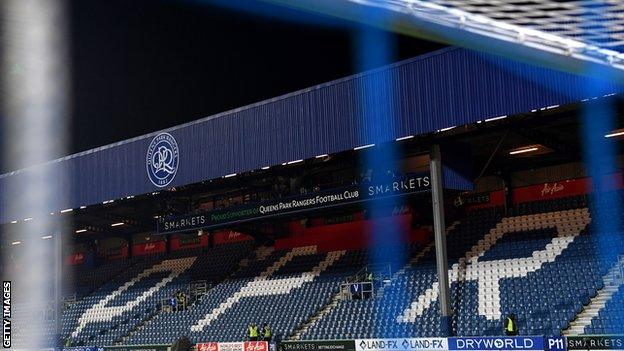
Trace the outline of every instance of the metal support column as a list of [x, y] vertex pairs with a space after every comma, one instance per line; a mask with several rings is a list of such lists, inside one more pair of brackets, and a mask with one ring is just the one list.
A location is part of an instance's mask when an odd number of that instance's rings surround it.
[[53, 236], [54, 244], [54, 310], [55, 340], [59, 348], [63, 348], [63, 342], [61, 339], [61, 334], [62, 330], [61, 326], [62, 292], [63, 267], [62, 242], [62, 237], [61, 230], [57, 228]]
[[507, 214], [509, 210], [513, 209], [513, 201], [514, 203], [513, 194], [512, 181], [511, 172], [507, 170], [503, 173], [504, 188], [505, 194], [505, 204], [504, 213]]
[[432, 203], [436, 256], [437, 270], [440, 294], [439, 294], [441, 314], [440, 329], [442, 336], [448, 336], [452, 335], [452, 330], [451, 319], [452, 313], [450, 299], [450, 294], [448, 272], [447, 252], [445, 230], [444, 203], [443, 196], [441, 155], [439, 145], [432, 145], [430, 156], [430, 171], [431, 183]]

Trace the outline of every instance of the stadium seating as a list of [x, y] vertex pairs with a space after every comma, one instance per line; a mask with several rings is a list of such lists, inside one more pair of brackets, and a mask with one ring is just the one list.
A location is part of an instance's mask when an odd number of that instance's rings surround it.
[[[238, 341], [246, 338], [248, 323], [268, 323], [282, 339], [335, 339], [420, 336], [439, 336], [440, 324], [434, 245], [386, 246], [368, 250], [317, 252], [315, 246], [275, 251], [269, 248], [254, 249], [253, 243], [247, 242], [216, 247], [207, 251], [183, 251], [164, 256], [147, 257], [134, 261], [93, 293], [81, 299], [63, 313], [63, 336], [71, 335], [75, 345], [92, 345], [170, 343], [185, 334], [194, 342], [211, 341]], [[500, 209], [476, 210], [447, 230], [448, 257], [454, 329], [458, 335], [498, 335], [502, 333], [502, 320], [508, 313], [516, 314], [521, 334], [558, 335], [569, 328], [571, 322], [588, 309], [595, 297], [606, 291], [604, 277], [612, 271], [624, 251], [624, 240], [621, 231], [600, 234], [591, 223], [592, 217], [585, 196], [521, 204], [504, 217]], [[400, 269], [395, 266], [391, 281], [383, 282], [372, 300], [350, 300], [341, 298], [341, 284], [376, 258], [404, 255], [403, 249], [411, 261]], [[588, 333], [622, 333], [624, 287], [614, 289], [584, 331]], [[165, 312], [159, 308], [161, 302], [187, 286], [193, 280], [209, 281], [211, 289], [185, 311]], [[598, 204], [591, 211], [611, 212], [607, 205]], [[114, 267], [101, 269], [114, 272]]]
[[[600, 268], [604, 287], [596, 298], [587, 309], [574, 324], [584, 327], [583, 333], [590, 334], [624, 333], [624, 304], [624, 300], [622, 291], [624, 287], [624, 245], [623, 228], [624, 224], [620, 219], [624, 211], [620, 206], [614, 206], [615, 200], [624, 205], [624, 192], [618, 191], [616, 196], [606, 196], [592, 208], [594, 212], [599, 211], [607, 222], [601, 235], [593, 237], [586, 249], [594, 252], [594, 259]], [[591, 229], [598, 232], [596, 228]]]
[[163, 259], [158, 257], [146, 258], [133, 266], [121, 275], [69, 308], [63, 315], [63, 337], [71, 336], [73, 343], [79, 345], [110, 345], [121, 340], [142, 324], [157, 315], [161, 301], [170, 299], [176, 291], [185, 289], [191, 281], [208, 278], [214, 284], [239, 266], [240, 260], [250, 253], [252, 244], [248, 242], [241, 243], [219, 246], [205, 252], [187, 251], [176, 252]]
[[[137, 280], [140, 269], [134, 269], [99, 292], [77, 304], [70, 314], [77, 322], [66, 324], [64, 331], [73, 333], [75, 343], [105, 345], [120, 341], [131, 344], [170, 343], [181, 335], [188, 334], [193, 341], [209, 340], [232, 341], [245, 339], [247, 325], [252, 322], [259, 324], [267, 321], [280, 336], [288, 337], [339, 292], [341, 283], [364, 266], [368, 260], [368, 252], [362, 251], [317, 253], [315, 247], [305, 247], [292, 250], [270, 252], [252, 260], [220, 284], [216, 285], [204, 296], [185, 311], [169, 312], [160, 312], [140, 306], [155, 305], [158, 300], [153, 298], [120, 317], [114, 317], [109, 321], [98, 321], [93, 316], [112, 312], [103, 307], [119, 306], [144, 294], [167, 274], [144, 274], [150, 278]], [[190, 280], [189, 276], [206, 278], [215, 272], [222, 271], [223, 257], [211, 252], [211, 264], [195, 264], [166, 288], [159, 291], [158, 296], [165, 297]], [[129, 285], [134, 289], [124, 292], [122, 301], [115, 293], [113, 287]], [[112, 297], [95, 308], [93, 304], [104, 296]], [[397, 247], [382, 249], [381, 255], [396, 252]], [[87, 323], [81, 328], [80, 318]], [[171, 257], [162, 262], [171, 262]]]
[[239, 341], [245, 339], [247, 326], [252, 322], [259, 324], [267, 322], [279, 333], [288, 335], [318, 309], [325, 305], [334, 293], [338, 291], [341, 280], [336, 278], [352, 274], [353, 264], [340, 264], [345, 255], [344, 251], [317, 253], [313, 246], [286, 251], [277, 251], [267, 257], [251, 262], [250, 265], [213, 289], [189, 310], [175, 313], [162, 313], [143, 329], [131, 337], [132, 343], [143, 343], [150, 339], [165, 342], [179, 335], [190, 333], [191, 340], [198, 341], [204, 340]]
[[599, 315], [592, 319], [590, 326], [585, 327], [585, 334], [624, 334], [624, 285], [621, 285], [617, 291], [606, 304], [604, 308], [599, 311]]
[[131, 259], [120, 259], [107, 262], [95, 267], [88, 265], [77, 265], [70, 273], [75, 283], [68, 287], [66, 294], [70, 294], [75, 293], [78, 299], [96, 290], [104, 284], [120, 274], [126, 270], [131, 266], [137, 263], [142, 259], [138, 258], [133, 258]]
[[[560, 334], [583, 309], [604, 285], [601, 278], [614, 263], [614, 255], [605, 255], [596, 251], [600, 240], [615, 252], [622, 252], [622, 235], [588, 235], [585, 230], [590, 218], [584, 196], [524, 204], [513, 211], [510, 217], [502, 218], [494, 212], [476, 212], [448, 235], [449, 256], [454, 329], [458, 335], [502, 335], [502, 318], [511, 312], [517, 315], [521, 334]], [[307, 330], [301, 339], [329, 339], [333, 338], [427, 336], [439, 335], [439, 308], [434, 256], [430, 248], [425, 248], [423, 258], [396, 275], [391, 284], [384, 288], [383, 298], [366, 301], [342, 301], [329, 313]]]
[[[383, 287], [383, 297], [371, 300], [348, 300], [342, 301], [331, 311], [300, 337], [312, 340], [323, 339], [364, 337], [376, 337], [380, 335], [384, 337], [415, 335], [427, 336], [437, 334], [438, 323], [434, 313], [424, 318], [418, 324], [396, 323], [396, 319], [407, 306], [410, 301], [417, 297], [417, 293], [435, 282], [435, 257], [431, 245], [424, 248], [425, 256], [415, 265], [408, 267], [395, 276], [390, 285]], [[495, 211], [480, 211], [467, 218], [464, 224], [459, 226], [450, 233], [448, 240], [448, 253], [449, 258], [462, 256], [478, 240], [478, 236], [472, 233], [482, 233], [494, 226], [500, 217]]]

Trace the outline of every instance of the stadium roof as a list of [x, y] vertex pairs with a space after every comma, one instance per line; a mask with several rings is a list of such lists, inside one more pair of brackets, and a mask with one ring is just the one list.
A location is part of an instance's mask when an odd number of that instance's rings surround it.
[[[504, 59], [500, 57], [456, 48], [449, 48], [376, 70], [334, 81], [165, 130], [177, 141], [178, 158], [164, 188], [185, 185], [278, 164], [390, 141], [410, 135], [419, 135], [504, 115], [511, 115], [555, 105], [561, 105], [622, 91], [622, 87], [612, 84], [595, 84], [588, 78], [546, 69]], [[162, 131], [150, 134], [58, 159], [39, 166], [2, 175], [0, 179], [1, 222], [5, 223], [13, 220], [34, 216], [27, 208], [7, 210], [6, 203], [26, 192], [28, 173], [38, 168], [49, 175], [50, 182], [68, 196], [51, 203], [50, 212], [163, 190], [151, 181], [147, 169], [149, 146]], [[381, 113], [387, 121], [386, 125], [379, 125], [361, 117], [374, 106], [386, 106]], [[385, 129], [385, 134], [370, 132], [380, 128]], [[589, 94], [588, 85], [597, 86]]]

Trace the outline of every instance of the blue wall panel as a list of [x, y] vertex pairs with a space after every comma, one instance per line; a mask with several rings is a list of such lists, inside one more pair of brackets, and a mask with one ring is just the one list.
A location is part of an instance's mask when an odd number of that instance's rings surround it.
[[442, 145], [441, 149], [442, 161], [442, 178], [443, 188], [446, 189], [460, 190], [465, 191], [474, 190], [474, 180], [471, 149], [469, 143], [452, 143], [450, 144]]
[[[491, 117], [520, 113], [547, 106], [575, 102], [587, 97], [585, 86], [591, 83], [588, 78], [567, 74], [462, 49], [450, 48], [373, 71], [339, 80], [169, 129], [179, 145], [180, 163], [178, 173], [170, 186], [188, 184], [229, 174], [350, 149], [361, 145], [389, 141], [397, 137], [427, 133], [446, 127], [471, 123]], [[57, 200], [50, 212], [158, 190], [147, 178], [145, 158], [149, 143], [157, 133], [144, 136], [54, 161], [45, 166], [53, 186], [62, 186], [68, 196]], [[0, 176], [0, 222], [31, 216], [26, 209], [16, 209], [12, 214], [6, 205], [11, 199], [11, 195], [29, 190], [17, 182], [17, 178], [24, 177], [29, 169]], [[387, 102], [393, 112], [385, 125], [369, 125], [361, 114], [381, 99]], [[386, 95], [364, 100], [363, 89], [372, 89]], [[602, 84], [604, 94], [622, 91], [622, 87]], [[377, 128], [387, 128], [385, 133], [372, 133]], [[385, 135], [389, 140], [375, 140], [377, 135]], [[390, 88], [378, 89], [380, 84], [388, 84]]]

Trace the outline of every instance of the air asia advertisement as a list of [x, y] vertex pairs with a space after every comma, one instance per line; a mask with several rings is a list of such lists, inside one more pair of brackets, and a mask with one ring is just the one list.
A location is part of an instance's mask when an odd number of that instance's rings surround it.
[[182, 216], [162, 218], [157, 223], [157, 230], [159, 234], [175, 233], [200, 229], [207, 229], [233, 223], [290, 214], [308, 210], [317, 209], [377, 199], [426, 191], [430, 189], [430, 179], [428, 174], [424, 173], [386, 182], [361, 184], [352, 186], [273, 200], [261, 203], [251, 204], [203, 213]]
[[133, 256], [148, 255], [148, 254], [161, 253], [166, 251], [166, 241], [157, 241], [155, 242], [151, 242], [136, 244], [132, 246], [132, 252]]
[[269, 351], [269, 347], [267, 341], [249, 341], [247, 342], [212, 342], [200, 343], [196, 344], [196, 350], [199, 351]]

